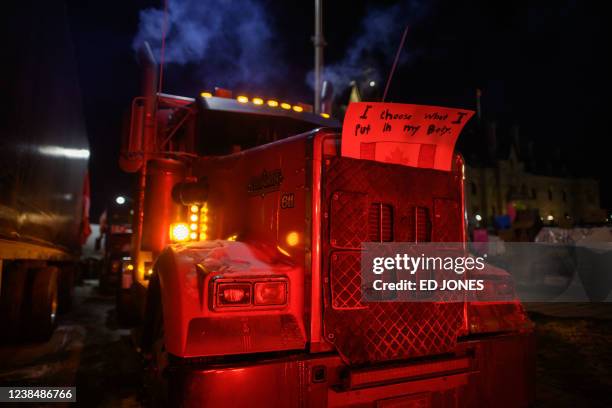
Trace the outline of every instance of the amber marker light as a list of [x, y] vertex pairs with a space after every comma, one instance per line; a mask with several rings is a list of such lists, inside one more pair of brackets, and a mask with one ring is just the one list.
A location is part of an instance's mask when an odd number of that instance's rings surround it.
[[330, 115], [327, 113], [321, 113], [320, 116], [324, 118], [330, 118]]
[[252, 99], [253, 104], [258, 105], [263, 105], [264, 101], [262, 100], [264, 99], [258, 98], [257, 97]]
[[188, 240], [190, 232], [189, 227], [186, 223], [174, 223], [170, 225], [170, 237], [171, 241], [176, 242], [183, 242]]
[[280, 105], [282, 109], [289, 110], [291, 109], [291, 105], [289, 103], [283, 102], [284, 103], [280, 103], [282, 104]]
[[296, 112], [303, 112], [304, 108], [298, 105], [295, 105], [291, 108]]
[[278, 107], [279, 105], [278, 101], [274, 100], [268, 100], [267, 103], [268, 106], [273, 107]]
[[237, 96], [236, 100], [240, 103], [248, 103], [248, 97], [243, 95], [239, 95], [241, 96]]
[[291, 232], [289, 232], [286, 237], [286, 242], [289, 246], [293, 247], [299, 244], [299, 235], [297, 232], [293, 231]]
[[200, 96], [204, 98], [208, 98], [213, 96], [212, 93], [208, 92], [201, 92]]

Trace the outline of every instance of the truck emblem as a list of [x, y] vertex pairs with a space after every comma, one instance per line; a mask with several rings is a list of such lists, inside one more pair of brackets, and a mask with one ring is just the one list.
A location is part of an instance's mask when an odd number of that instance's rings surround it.
[[283, 180], [282, 173], [280, 169], [276, 169], [268, 172], [264, 169], [261, 175], [252, 177], [249, 181], [247, 188], [248, 193], [254, 195], [265, 194], [270, 192], [279, 190], [281, 184]]
[[281, 197], [280, 205], [281, 209], [285, 209], [294, 208], [295, 204], [295, 197], [294, 193], [283, 193]]

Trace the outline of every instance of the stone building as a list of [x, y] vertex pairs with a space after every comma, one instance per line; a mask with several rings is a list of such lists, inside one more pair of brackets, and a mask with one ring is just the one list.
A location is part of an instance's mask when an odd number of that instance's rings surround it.
[[466, 163], [466, 209], [470, 224], [492, 226], [494, 217], [520, 210], [537, 210], [544, 224], [567, 226], [582, 224], [603, 223], [608, 215], [600, 206], [600, 197], [599, 182], [595, 179], [571, 177], [561, 158], [559, 149], [543, 158], [536, 157], [533, 143], [522, 143], [517, 126], [513, 126], [506, 138], [501, 143], [497, 136], [497, 127], [495, 123], [487, 123], [481, 131], [476, 132], [472, 129], [473, 135], [483, 135], [477, 143], [473, 143], [469, 150], [464, 147]]

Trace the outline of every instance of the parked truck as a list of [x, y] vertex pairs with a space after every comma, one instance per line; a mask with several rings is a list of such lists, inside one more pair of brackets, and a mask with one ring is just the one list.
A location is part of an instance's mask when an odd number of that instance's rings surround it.
[[118, 322], [128, 324], [138, 317], [133, 315], [135, 311], [131, 304], [131, 299], [128, 285], [123, 285], [121, 281], [124, 277], [129, 280], [130, 286], [132, 281], [130, 273], [133, 266], [131, 257], [133, 203], [129, 197], [117, 196], [107, 204], [106, 209], [100, 218], [100, 235], [97, 242], [97, 246], [103, 247], [103, 254], [102, 265], [99, 278], [100, 288], [103, 292], [112, 293], [116, 296], [116, 314]]
[[106, 209], [100, 218], [100, 235], [98, 239], [97, 246], [103, 247], [103, 265], [99, 280], [101, 289], [115, 293], [120, 286], [120, 282], [123, 267], [130, 264], [132, 229], [132, 214], [133, 212], [131, 200], [122, 196], [118, 196], [108, 203]]
[[25, 4], [11, 9], [8, 20], [3, 26], [11, 33], [24, 33], [20, 36], [4, 35], [3, 56], [4, 81], [1, 88], [3, 104], [0, 122], [0, 337], [11, 340], [49, 337], [55, 327], [57, 312], [69, 307], [81, 244], [87, 233], [87, 170], [89, 150], [81, 107], [81, 102], [75, 61], [64, 9], [50, 3], [29, 7]]
[[[376, 146], [363, 143], [356, 159], [345, 153], [351, 137], [375, 131], [365, 123], [344, 128], [326, 112], [315, 114], [307, 105], [286, 103], [273, 98], [247, 97], [219, 89], [190, 98], [157, 93], [154, 60], [145, 48], [144, 96], [134, 99], [131, 136], [125, 141], [120, 163], [125, 170], [140, 172], [140, 187], [136, 196], [132, 268], [128, 282], [142, 317], [141, 349], [149, 361], [149, 373], [155, 385], [149, 394], [173, 406], [292, 407], [354, 406], [463, 407], [526, 407], [533, 402], [535, 364], [532, 325], [517, 301], [432, 303], [362, 302], [359, 260], [362, 242], [465, 242], [463, 162], [449, 144], [410, 145], [421, 152], [410, 166], [380, 160]], [[384, 104], [380, 118], [394, 120], [393, 110], [402, 105]], [[444, 155], [449, 168], [438, 165], [437, 153]]]

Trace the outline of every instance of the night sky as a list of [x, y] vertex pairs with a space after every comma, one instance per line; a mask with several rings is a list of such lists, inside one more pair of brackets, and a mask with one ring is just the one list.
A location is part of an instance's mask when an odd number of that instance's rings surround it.
[[[502, 128], [518, 123], [523, 136], [535, 141], [544, 151], [552, 153], [558, 145], [573, 174], [601, 178], [603, 206], [612, 207], [607, 145], [611, 62], [607, 56], [612, 35], [607, 16], [596, 2], [574, 1], [509, 2], [465, 1], [398, 2], [394, 1], [326, 1], [324, 6], [325, 64], [331, 66], [344, 60], [364, 35], [385, 22], [376, 16], [393, 7], [399, 7], [388, 30], [383, 30], [389, 39], [380, 42], [381, 31], [373, 30], [380, 40], [364, 53], [363, 66], [375, 66], [380, 77], [385, 78], [405, 23], [410, 26], [401, 66], [396, 73], [388, 99], [395, 102], [418, 103], [474, 108], [476, 88], [482, 88], [484, 118], [498, 121]], [[67, 0], [67, 11], [75, 46], [87, 128], [91, 146], [92, 218], [96, 220], [108, 199], [118, 194], [129, 194], [133, 178], [120, 172], [117, 163], [122, 124], [131, 100], [139, 91], [139, 70], [132, 45], [139, 28], [139, 11], [153, 7], [163, 9], [163, 1], [97, 1]], [[312, 102], [312, 92], [306, 80], [313, 63], [313, 2], [250, 1], [263, 13], [270, 37], [264, 41], [269, 52], [249, 67], [249, 75], [259, 78], [256, 84], [219, 77], [222, 85], [263, 95]], [[224, 71], [223, 47], [216, 47], [204, 57], [207, 63], [167, 64], [163, 91], [192, 97], [203, 89], [213, 89], [217, 71]]]

